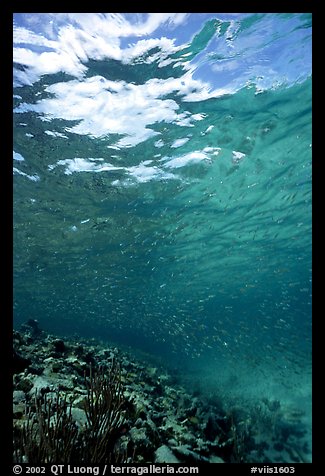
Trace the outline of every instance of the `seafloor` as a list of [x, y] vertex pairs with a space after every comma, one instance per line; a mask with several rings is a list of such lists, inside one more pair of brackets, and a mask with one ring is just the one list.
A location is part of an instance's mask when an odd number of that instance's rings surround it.
[[217, 463], [264, 462], [306, 462], [307, 445], [299, 411], [283, 409], [280, 401], [264, 399], [247, 408], [239, 404], [230, 406], [221, 400], [215, 392], [199, 390], [183, 381], [178, 374], [149, 359], [136, 357], [131, 353], [92, 339], [87, 340], [79, 337], [60, 337], [48, 334], [39, 328], [37, 321], [30, 320], [14, 333], [13, 387], [14, 462], [43, 463], [100, 463], [111, 462], [144, 463], [175, 463], [194, 464], [200, 462]]

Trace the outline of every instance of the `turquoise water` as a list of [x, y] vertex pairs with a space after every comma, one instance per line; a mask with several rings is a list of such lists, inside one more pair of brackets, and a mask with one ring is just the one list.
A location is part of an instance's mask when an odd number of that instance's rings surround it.
[[161, 19], [142, 15], [106, 16], [51, 15], [15, 15], [14, 160], [14, 326], [33, 316], [50, 332], [98, 337], [151, 354], [206, 385], [225, 384], [234, 373], [238, 382], [230, 387], [240, 395], [268, 395], [300, 405], [310, 415], [311, 311], [311, 19], [307, 14], [195, 14]]

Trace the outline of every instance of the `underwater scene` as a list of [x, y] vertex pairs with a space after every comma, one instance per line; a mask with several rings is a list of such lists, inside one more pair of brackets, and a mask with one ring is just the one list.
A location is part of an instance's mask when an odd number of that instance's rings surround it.
[[13, 397], [14, 461], [32, 463], [198, 463], [312, 463], [311, 321], [312, 119], [311, 13], [18, 13], [13, 15], [13, 226], [14, 392]]

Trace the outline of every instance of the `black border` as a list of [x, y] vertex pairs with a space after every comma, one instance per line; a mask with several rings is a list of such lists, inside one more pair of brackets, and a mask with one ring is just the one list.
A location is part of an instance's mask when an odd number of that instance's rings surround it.
[[[1, 5], [0, 10], [1, 52], [1, 81], [2, 119], [4, 123], [2, 129], [2, 139], [5, 144], [4, 153], [1, 158], [2, 162], [1, 185], [1, 222], [3, 277], [1, 283], [2, 297], [2, 312], [0, 334], [0, 391], [2, 398], [0, 428], [1, 433], [0, 454], [0, 464], [3, 474], [12, 473], [12, 334], [13, 273], [12, 258], [13, 229], [12, 222], [13, 210], [12, 163], [12, 14], [18, 12], [28, 13], [54, 11], [88, 12], [80, 5], [62, 5], [61, 9], [59, 2], [53, 3], [16, 1], [8, 5]], [[321, 46], [324, 42], [322, 35], [322, 21], [321, 2], [301, 0], [289, 1], [237, 1], [228, 4], [211, 2], [173, 5], [169, 9], [167, 2], [145, 5], [134, 2], [115, 5], [115, 10], [133, 12], [150, 11], [207, 12], [220, 11], [225, 13], [231, 10], [235, 12], [304, 12], [313, 14], [313, 148], [320, 144], [318, 133], [322, 126], [322, 121], [316, 120], [321, 113], [318, 98], [320, 83], [322, 77], [321, 73], [317, 74], [317, 67], [322, 67], [323, 57]], [[296, 468], [296, 474], [318, 474], [325, 452], [323, 443], [324, 439], [321, 426], [322, 404], [323, 363], [321, 321], [317, 304], [319, 297], [319, 286], [322, 269], [320, 260], [322, 221], [322, 215], [318, 216], [318, 211], [322, 209], [322, 182], [325, 176], [318, 171], [323, 156], [313, 153], [313, 185], [312, 189], [313, 205], [313, 242], [312, 246], [313, 266], [313, 458], [312, 464], [288, 465]], [[225, 474], [229, 471], [239, 474], [250, 474], [250, 465], [231, 466], [225, 465], [212, 468], [213, 474]], [[101, 11], [111, 7], [107, 3], [89, 4], [85, 3], [83, 7], [92, 6], [91, 11]], [[200, 465], [200, 475], [211, 471], [211, 466]], [[265, 464], [258, 467], [278, 466]]]

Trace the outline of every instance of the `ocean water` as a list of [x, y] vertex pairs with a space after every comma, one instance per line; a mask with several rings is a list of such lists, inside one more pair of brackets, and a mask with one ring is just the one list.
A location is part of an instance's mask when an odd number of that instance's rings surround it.
[[29, 318], [37, 319], [43, 329], [62, 335], [94, 337], [152, 355], [176, 370], [183, 380], [204, 390], [243, 402], [267, 398], [301, 411], [306, 441], [305, 459], [311, 459], [311, 126], [311, 16], [305, 14], [39, 14], [14, 14], [14, 149], [13, 153], [14, 213], [14, 326], [18, 327]]

